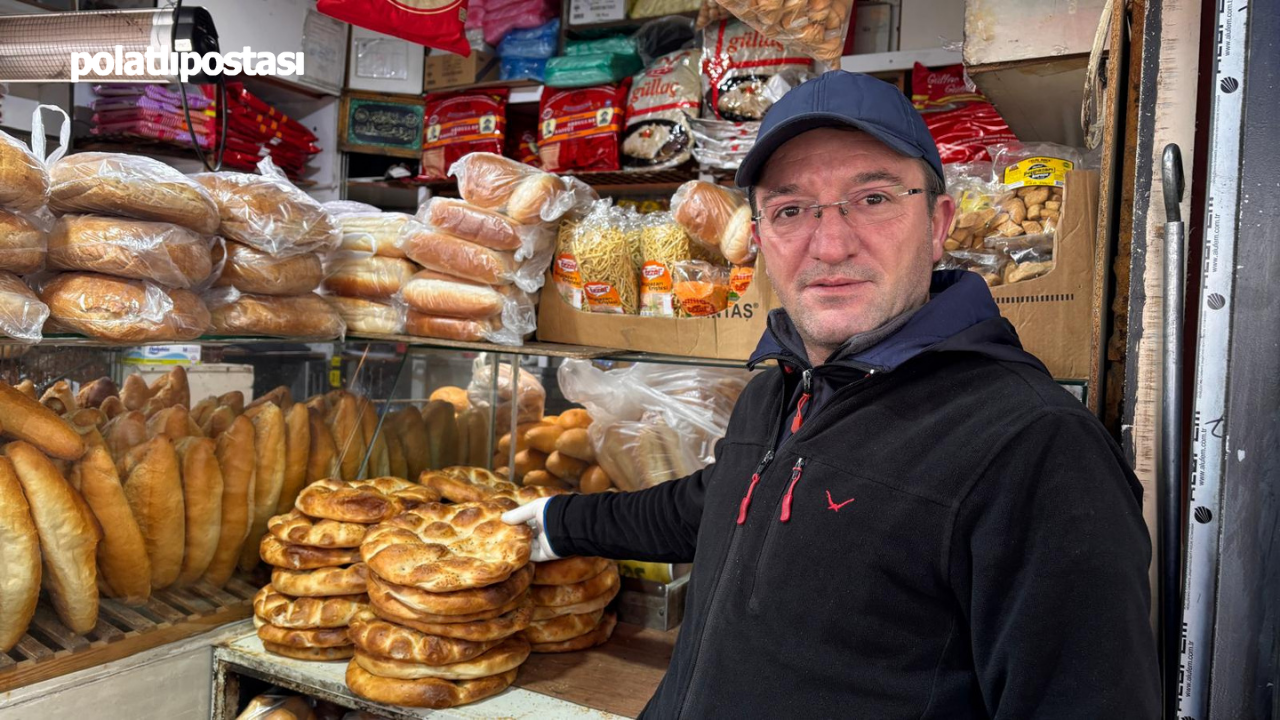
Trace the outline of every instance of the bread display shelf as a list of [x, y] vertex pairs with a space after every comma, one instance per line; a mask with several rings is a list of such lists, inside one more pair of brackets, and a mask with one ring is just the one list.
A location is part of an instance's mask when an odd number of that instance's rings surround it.
[[27, 633], [11, 651], [0, 654], [0, 693], [8, 691], [123, 658], [153, 648], [203, 633], [222, 625], [251, 617], [252, 601], [256, 588], [234, 577], [222, 590], [202, 582], [180, 590], [167, 590], [154, 593], [146, 605], [134, 608], [109, 599], [101, 599], [97, 626], [85, 636], [76, 635], [61, 624], [46, 603], [41, 603]]

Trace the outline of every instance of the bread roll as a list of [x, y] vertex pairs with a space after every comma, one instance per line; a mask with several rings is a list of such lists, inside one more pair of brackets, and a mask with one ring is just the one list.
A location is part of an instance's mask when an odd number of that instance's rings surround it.
[[114, 153], [85, 152], [63, 157], [50, 168], [51, 189], [49, 208], [57, 214], [80, 213], [102, 213], [145, 220], [176, 223], [205, 234], [211, 234], [218, 230], [218, 213], [210, 195], [188, 177], [162, 162], [143, 156]]
[[673, 219], [695, 240], [709, 248], [720, 251], [733, 264], [746, 264], [754, 258], [751, 248], [751, 209], [745, 197], [738, 191], [709, 182], [693, 180], [686, 183], [678, 189], [672, 200]]
[[568, 192], [568, 188], [560, 177], [547, 173], [537, 173], [519, 182], [514, 188], [507, 204], [507, 215], [517, 222], [523, 224], [539, 223], [543, 220], [543, 210], [557, 201], [562, 194]]
[[468, 153], [450, 167], [450, 174], [456, 176], [460, 195], [467, 203], [480, 208], [497, 210], [506, 206], [517, 184], [528, 176], [541, 173], [537, 169], [500, 155], [489, 153]]
[[[0, 652], [8, 652], [23, 636], [36, 609], [41, 583], [41, 551], [37, 529], [19, 479], [10, 460], [0, 457], [0, 545], [3, 549], [3, 560], [0, 564]], [[4, 153], [0, 150], [0, 164]]]
[[157, 379], [150, 388], [151, 396], [159, 401], [163, 407], [181, 406], [185, 408], [190, 406], [190, 395], [189, 384], [185, 367], [176, 364], [167, 374]]
[[483, 320], [500, 315], [504, 306], [505, 296], [502, 290], [494, 287], [430, 271], [421, 271], [414, 275], [402, 288], [402, 298], [411, 310], [430, 315], [467, 319]]
[[553, 425], [539, 425], [530, 429], [525, 436], [528, 446], [548, 455], [557, 451], [557, 440], [566, 432], [563, 428]]
[[310, 445], [306, 470], [305, 486], [322, 479], [337, 477], [337, 451], [332, 433], [324, 421], [323, 414], [318, 410], [304, 405], [308, 412]]
[[361, 415], [356, 398], [350, 394], [344, 392], [337, 398], [326, 419], [331, 431], [338, 454], [338, 468], [341, 479], [348, 482], [356, 480], [365, 453], [366, 445], [363, 437]]
[[50, 182], [49, 177], [44, 165], [24, 143], [6, 133], [0, 133], [0, 207], [23, 212], [32, 212], [38, 210], [48, 202]]
[[472, 206], [460, 200], [436, 197], [432, 199], [424, 210], [424, 218], [428, 224], [438, 230], [495, 250], [511, 251], [519, 249], [522, 243], [519, 225], [511, 219], [499, 213]]
[[515, 263], [513, 254], [490, 249], [445, 233], [431, 230], [421, 230], [406, 237], [402, 247], [409, 258], [430, 270], [490, 285], [510, 284], [514, 279]]
[[128, 451], [146, 441], [147, 437], [146, 419], [140, 411], [126, 411], [108, 421], [102, 430], [107, 446], [114, 459], [119, 463]]
[[[46, 258], [47, 237], [45, 232], [24, 217], [0, 209], [0, 269], [19, 274], [27, 274], [35, 272], [44, 266]], [[0, 195], [4, 190], [0, 188]]]
[[126, 497], [142, 532], [151, 564], [152, 590], [166, 588], [175, 581], [181, 569], [185, 548], [185, 512], [179, 461], [171, 441], [163, 436], [158, 436], [132, 448], [117, 463], [123, 479]]
[[546, 457], [545, 469], [553, 475], [572, 484], [576, 483], [589, 466], [589, 463], [570, 457], [559, 452], [554, 452]]
[[0, 424], [5, 435], [29, 442], [45, 453], [60, 459], [71, 460], [79, 458], [84, 452], [84, 444], [80, 436], [69, 424], [50, 409], [5, 383], [0, 383]]
[[243, 413], [245, 405], [244, 396], [241, 391], [232, 391], [219, 396], [218, 403], [221, 406], [227, 406], [231, 408], [236, 415]]
[[613, 484], [607, 473], [598, 465], [591, 465], [582, 475], [579, 481], [579, 490], [581, 493], [588, 494], [603, 492], [613, 487]]
[[304, 253], [281, 257], [275, 257], [240, 243], [227, 241], [224, 248], [215, 248], [214, 254], [215, 262], [222, 258], [222, 272], [213, 287], [233, 287], [242, 292], [269, 295], [300, 295], [314, 291], [321, 283], [324, 277], [322, 262], [316, 253]]
[[238, 298], [212, 308], [212, 327], [217, 334], [336, 339], [343, 336], [346, 328], [337, 313], [319, 295], [278, 296], [240, 294]]
[[465, 435], [465, 442], [466, 454], [464, 458], [466, 465], [474, 467], [484, 467], [489, 456], [490, 436], [488, 413], [486, 409], [472, 407], [459, 415], [460, 435]]
[[42, 584], [49, 594], [59, 619], [75, 634], [86, 634], [96, 625], [98, 609], [97, 566], [95, 556], [100, 534], [91, 513], [83, 500], [57, 471], [48, 458], [33, 445], [17, 440], [5, 446], [3, 452], [12, 464], [30, 508], [31, 516], [38, 534], [43, 561]]
[[493, 321], [468, 320], [436, 316], [410, 310], [406, 313], [404, 333], [408, 335], [470, 342], [482, 341], [497, 329]]
[[207, 438], [185, 437], [174, 444], [178, 455], [184, 496], [185, 518], [185, 554], [174, 587], [184, 587], [198, 581], [206, 572], [217, 550], [221, 531], [224, 484], [216, 451], [216, 441]]
[[139, 372], [134, 372], [125, 378], [124, 384], [119, 395], [126, 409], [132, 411], [142, 409], [151, 396], [151, 390]]
[[433, 391], [429, 396], [429, 400], [443, 400], [448, 402], [454, 406], [455, 412], [459, 413], [463, 412], [471, 407], [471, 403], [465, 390], [459, 387], [453, 386], [443, 386]]
[[47, 264], [50, 269], [90, 271], [128, 278], [154, 281], [169, 287], [191, 288], [204, 282], [213, 271], [210, 240], [180, 225], [87, 215], [67, 215], [58, 219], [49, 236]]
[[48, 388], [38, 401], [57, 415], [61, 416], [73, 412], [78, 409], [69, 383], [64, 379], [56, 382]]
[[377, 256], [364, 257], [347, 257], [331, 260], [323, 286], [327, 292], [337, 295], [386, 301], [399, 292], [401, 288], [414, 274], [416, 267], [407, 260]]
[[329, 214], [320, 203], [295, 187], [284, 178], [242, 173], [219, 172], [198, 174], [192, 178], [208, 190], [216, 204], [221, 221], [219, 232], [223, 236], [275, 256], [281, 256], [305, 252], [328, 251], [336, 248], [341, 238], [340, 232]]
[[341, 246], [344, 250], [362, 253], [369, 253], [392, 258], [403, 258], [404, 254], [400, 246], [400, 241], [407, 229], [417, 222], [414, 217], [405, 213], [389, 212], [364, 212], [342, 215], [336, 218], [343, 234]]
[[577, 408], [573, 408], [562, 413], [557, 420], [557, 424], [565, 429], [586, 428], [590, 426], [592, 420], [589, 414], [585, 409]]
[[226, 406], [219, 406], [211, 412], [205, 422], [201, 425], [202, 433], [205, 436], [216, 440], [229, 428], [237, 416], [231, 408]]
[[[64, 415], [64, 419], [74, 427], [84, 437], [86, 428], [100, 429], [105, 425], [108, 418], [99, 408], [81, 408], [72, 413]], [[96, 441], [101, 441], [101, 435], [96, 435]], [[106, 441], [102, 441], [104, 448]], [[88, 446], [86, 437], [86, 447]]]
[[306, 482], [309, 456], [311, 448], [309, 408], [300, 403], [293, 403], [285, 414], [285, 459], [283, 483], [274, 514], [283, 514], [292, 509], [297, 496]]
[[216, 439], [215, 451], [223, 481], [223, 489], [218, 542], [204, 576], [205, 580], [216, 587], [223, 587], [234, 572], [252, 523], [256, 473], [256, 449], [253, 423], [246, 417], [241, 416], [235, 419], [227, 430]]
[[97, 521], [103, 535], [97, 549], [99, 585], [105, 595], [131, 605], [142, 605], [149, 599], [151, 590], [151, 568], [143, 534], [127, 500], [115, 463], [106, 447], [92, 443], [85, 454], [73, 467], [71, 483], [78, 488]]
[[92, 273], [75, 272], [58, 275], [41, 289], [40, 298], [51, 309], [48, 329], [64, 332], [77, 332], [90, 337], [121, 342], [138, 342], [192, 340], [205, 333], [210, 327], [209, 311], [199, 297], [189, 291], [177, 288], [167, 289], [152, 283], [136, 280], [128, 280]]
[[248, 537], [241, 553], [239, 568], [246, 572], [252, 570], [258, 563], [258, 545], [267, 528], [267, 521], [275, 512], [284, 481], [284, 468], [286, 460], [285, 436], [286, 432], [283, 413], [273, 404], [259, 405], [259, 411], [252, 419], [255, 441], [255, 488], [253, 504], [253, 519]]
[[189, 415], [191, 420], [203, 429], [204, 425], [208, 422], [209, 418], [217, 407], [217, 398], [213, 396], [209, 396], [192, 406]]
[[403, 329], [402, 311], [395, 306], [373, 300], [333, 295], [328, 295], [324, 298], [343, 320], [348, 332], [366, 334], [399, 334]]
[[79, 407], [98, 408], [109, 397], [119, 395], [119, 390], [113, 380], [106, 376], [82, 385], [76, 396], [77, 403]]
[[564, 431], [557, 439], [554, 449], [564, 456], [582, 461], [588, 464], [595, 462], [595, 453], [586, 428], [574, 428]]
[[404, 408], [389, 416], [394, 431], [398, 434], [404, 453], [408, 480], [418, 482], [421, 474], [431, 468], [432, 460], [428, 428], [420, 413], [415, 408]]
[[458, 465], [458, 431], [454, 407], [451, 403], [441, 400], [432, 400], [427, 403], [422, 412], [422, 416], [427, 428], [430, 452], [430, 469], [441, 469]]

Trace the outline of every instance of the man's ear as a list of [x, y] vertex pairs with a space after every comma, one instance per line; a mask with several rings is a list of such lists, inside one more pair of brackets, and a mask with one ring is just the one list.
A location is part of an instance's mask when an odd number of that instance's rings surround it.
[[954, 198], [945, 193], [938, 196], [935, 202], [932, 224], [931, 242], [932, 256], [933, 263], [937, 263], [942, 257], [944, 249], [944, 243], [951, 229], [957, 210]]

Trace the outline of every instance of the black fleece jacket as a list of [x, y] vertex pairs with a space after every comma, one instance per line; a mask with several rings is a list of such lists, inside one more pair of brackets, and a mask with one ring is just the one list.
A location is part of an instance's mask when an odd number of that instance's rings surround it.
[[643, 718], [1157, 718], [1160, 707], [1155, 641], [1148, 622], [1150, 544], [1141, 513], [1141, 488], [1104, 428], [1023, 349], [976, 274], [936, 272], [931, 300], [898, 331], [866, 351], [839, 354], [813, 369], [785, 313], [776, 314], [753, 362], [776, 358], [780, 365], [753, 380], [739, 399], [713, 465], [691, 476], [640, 492], [554, 498], [545, 511], [547, 533], [557, 554], [693, 563], [683, 625], [666, 675]]

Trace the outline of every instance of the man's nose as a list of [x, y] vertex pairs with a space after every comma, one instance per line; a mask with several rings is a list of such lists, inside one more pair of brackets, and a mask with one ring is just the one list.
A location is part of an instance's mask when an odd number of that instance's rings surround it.
[[827, 264], [837, 264], [857, 254], [860, 244], [857, 234], [857, 230], [850, 225], [840, 211], [841, 207], [822, 208], [809, 244], [809, 255], [815, 259]]

